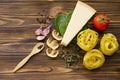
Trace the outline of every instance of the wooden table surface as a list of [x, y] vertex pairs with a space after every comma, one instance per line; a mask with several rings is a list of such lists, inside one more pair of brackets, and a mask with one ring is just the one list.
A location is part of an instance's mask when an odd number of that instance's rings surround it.
[[[49, 58], [45, 55], [44, 49], [41, 54], [38, 54], [31, 58], [29, 62], [20, 70], [16, 73], [12, 73], [10, 72], [18, 63], [20, 61], [26, 56], [28, 55], [37, 41], [36, 42], [34, 31], [39, 27], [39, 23], [36, 20], [36, 18], [39, 18], [41, 14], [42, 15], [50, 15], [54, 16], [55, 11], [56, 12], [66, 12], [70, 10], [73, 10], [77, 0], [0, 0], [0, 80], [120, 80], [120, 47], [119, 50], [114, 55], [110, 57], [106, 57], [106, 60], [104, 65], [99, 69], [91, 71], [88, 70], [83, 67], [82, 62], [80, 64], [80, 68], [79, 70], [68, 68], [66, 68], [65, 63], [63, 60], [57, 59], [54, 60]], [[120, 0], [81, 0], [84, 2], [88, 4], [97, 10], [97, 14], [101, 13], [105, 13], [109, 15], [110, 19], [110, 25], [108, 29], [104, 32], [110, 32], [116, 35], [120, 45]], [[58, 9], [57, 10], [57, 11], [54, 10]]]

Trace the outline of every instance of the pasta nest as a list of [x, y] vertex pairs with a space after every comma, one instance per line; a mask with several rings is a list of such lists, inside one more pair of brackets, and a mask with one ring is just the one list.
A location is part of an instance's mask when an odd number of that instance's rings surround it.
[[105, 62], [105, 58], [103, 54], [100, 50], [96, 49], [93, 49], [89, 51], [85, 54], [83, 61], [83, 65], [88, 69], [91, 70], [101, 67], [104, 63]]
[[88, 51], [94, 48], [96, 45], [98, 41], [98, 33], [97, 32], [90, 29], [87, 29], [83, 31], [78, 34], [77, 39], [77, 45], [82, 49], [86, 51]]
[[118, 50], [119, 43], [118, 42], [116, 38], [113, 34], [109, 33], [106, 34], [105, 33], [101, 40], [100, 44], [100, 48], [102, 52], [106, 55], [110, 56], [111, 55], [117, 50]]

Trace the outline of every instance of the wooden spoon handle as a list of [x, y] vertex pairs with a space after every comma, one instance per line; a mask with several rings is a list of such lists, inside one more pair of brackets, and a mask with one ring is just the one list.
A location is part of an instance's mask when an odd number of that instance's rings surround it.
[[[40, 42], [40, 43], [38, 43], [34, 46], [34, 48], [32, 49], [31, 53], [20, 62], [19, 62], [19, 64], [14, 68], [13, 72], [16, 72], [17, 70], [20, 69], [22, 66], [25, 65], [26, 62], [29, 60], [32, 56], [38, 53], [43, 50], [44, 47], [44, 43], [42, 43]], [[41, 45], [42, 47], [40, 47]], [[40, 48], [39, 47], [40, 47]]]
[[23, 66], [32, 56], [31, 54], [27, 56], [20, 62], [19, 63], [14, 69], [13, 72], [15, 72]]

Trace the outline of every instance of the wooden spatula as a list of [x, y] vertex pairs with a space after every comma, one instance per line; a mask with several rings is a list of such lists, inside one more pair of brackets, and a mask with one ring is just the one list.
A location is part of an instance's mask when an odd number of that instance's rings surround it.
[[25, 65], [26, 62], [34, 55], [38, 53], [43, 50], [44, 46], [44, 43], [40, 42], [36, 44], [29, 55], [27, 56], [20, 62], [19, 63], [14, 69], [13, 72], [15, 72], [19, 69], [24, 65]]

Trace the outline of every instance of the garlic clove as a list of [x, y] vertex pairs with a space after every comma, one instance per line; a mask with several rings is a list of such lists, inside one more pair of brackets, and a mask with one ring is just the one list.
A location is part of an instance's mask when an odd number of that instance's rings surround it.
[[40, 28], [36, 29], [35, 34], [35, 35], [39, 35], [43, 33], [42, 28], [41, 26]]
[[38, 36], [35, 38], [39, 41], [43, 40], [45, 37], [46, 36]]
[[59, 41], [62, 40], [62, 36], [60, 36], [59, 32], [58, 32], [55, 30], [52, 31], [52, 36], [57, 40]]
[[43, 35], [47, 36], [45, 35], [49, 34], [50, 30], [48, 27], [44, 29], [42, 35]]
[[52, 25], [50, 25], [44, 29], [42, 35], [45, 35], [45, 37], [48, 33], [49, 35], [50, 29]]

